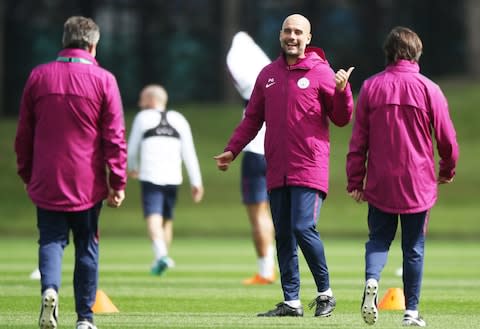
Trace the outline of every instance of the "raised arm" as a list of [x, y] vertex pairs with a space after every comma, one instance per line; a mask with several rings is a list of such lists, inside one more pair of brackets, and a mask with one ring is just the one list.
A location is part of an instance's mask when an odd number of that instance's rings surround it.
[[323, 103], [326, 107], [327, 112], [330, 119], [334, 124], [340, 127], [347, 125], [350, 121], [352, 117], [353, 107], [353, 98], [350, 86], [348, 82], [350, 75], [354, 68], [350, 67], [347, 71], [341, 69], [335, 74], [330, 68], [328, 73], [332, 78], [325, 79], [322, 85], [322, 99]]

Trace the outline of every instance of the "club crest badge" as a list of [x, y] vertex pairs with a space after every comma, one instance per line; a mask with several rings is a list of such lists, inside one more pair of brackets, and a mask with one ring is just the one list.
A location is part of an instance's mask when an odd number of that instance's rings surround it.
[[298, 87], [301, 89], [305, 89], [309, 87], [310, 83], [310, 82], [307, 77], [304, 77], [300, 78], [297, 82]]

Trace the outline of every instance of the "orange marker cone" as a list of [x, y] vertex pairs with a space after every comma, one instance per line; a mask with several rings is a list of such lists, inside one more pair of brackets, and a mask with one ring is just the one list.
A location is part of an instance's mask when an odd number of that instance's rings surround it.
[[96, 299], [92, 309], [95, 314], [104, 313], [118, 313], [119, 311], [116, 306], [115, 306], [107, 295], [101, 290], [97, 290], [96, 295]]
[[389, 288], [380, 302], [378, 306], [379, 310], [405, 310], [405, 299], [403, 291], [401, 288]]

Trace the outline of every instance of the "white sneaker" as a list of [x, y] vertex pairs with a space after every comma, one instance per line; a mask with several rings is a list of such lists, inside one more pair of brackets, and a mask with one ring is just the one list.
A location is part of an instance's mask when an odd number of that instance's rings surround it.
[[361, 307], [361, 311], [364, 322], [368, 324], [368, 325], [372, 325], [376, 323], [378, 319], [377, 298], [378, 300], [378, 284], [377, 280], [373, 279], [368, 279], [365, 285], [364, 293]]
[[46, 289], [42, 295], [41, 311], [39, 319], [39, 325], [40, 329], [57, 329], [58, 309], [58, 294], [54, 289], [50, 288]]
[[402, 325], [403, 326], [411, 326], [426, 327], [426, 323], [420, 316], [416, 317], [412, 316], [408, 314], [405, 314], [403, 318]]
[[88, 321], [78, 321], [76, 324], [76, 329], [97, 329], [97, 327], [92, 323]]

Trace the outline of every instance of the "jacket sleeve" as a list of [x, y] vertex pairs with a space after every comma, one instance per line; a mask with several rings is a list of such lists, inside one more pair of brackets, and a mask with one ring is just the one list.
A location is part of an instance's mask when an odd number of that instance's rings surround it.
[[113, 76], [109, 76], [106, 83], [105, 97], [102, 111], [101, 128], [104, 155], [106, 164], [109, 171], [109, 184], [112, 189], [117, 190], [121, 190], [125, 189], [126, 183], [126, 174], [127, 158], [123, 112], [120, 94], [116, 80]]
[[128, 141], [127, 155], [128, 162], [128, 171], [139, 171], [139, 152], [141, 145], [142, 139], [142, 135], [143, 131], [140, 117], [140, 113], [136, 115], [133, 121], [131, 130], [130, 135]]
[[439, 87], [437, 87], [431, 95], [430, 101], [432, 124], [437, 144], [437, 149], [440, 157], [439, 166], [439, 176], [444, 177], [449, 179], [454, 177], [456, 165], [459, 154], [459, 149], [456, 137], [456, 132], [449, 114], [448, 104], [446, 99]]
[[185, 118], [182, 118], [182, 124], [178, 127], [181, 128], [180, 132], [181, 148], [182, 158], [184, 162], [187, 172], [191, 186], [198, 187], [202, 187], [202, 179], [201, 174], [200, 167], [194, 144], [193, 138], [190, 126]]
[[20, 110], [14, 147], [17, 157], [17, 172], [25, 184], [29, 183], [31, 178], [32, 170], [33, 150], [35, 130], [34, 105], [32, 94], [32, 87], [34, 78], [33, 74], [31, 74], [25, 86], [21, 100]]
[[257, 80], [249, 102], [245, 111], [245, 115], [243, 119], [234, 131], [224, 151], [231, 151], [235, 158], [243, 149], [257, 134], [262, 127], [265, 117], [265, 105], [264, 92], [260, 80], [260, 75]]
[[346, 168], [348, 185], [347, 186], [347, 191], [351, 192], [354, 190], [363, 191], [366, 172], [366, 168], [367, 154], [369, 146], [369, 121], [368, 117], [369, 113], [368, 106], [368, 99], [365, 84], [361, 90], [358, 97], [352, 134], [349, 146], [349, 151], [347, 155]]
[[347, 83], [346, 88], [342, 91], [337, 91], [335, 80], [335, 72], [328, 66], [328, 74], [322, 73], [321, 81], [321, 100], [326, 109], [329, 118], [336, 126], [342, 127], [348, 124], [352, 118], [353, 106], [353, 98], [350, 83]]

